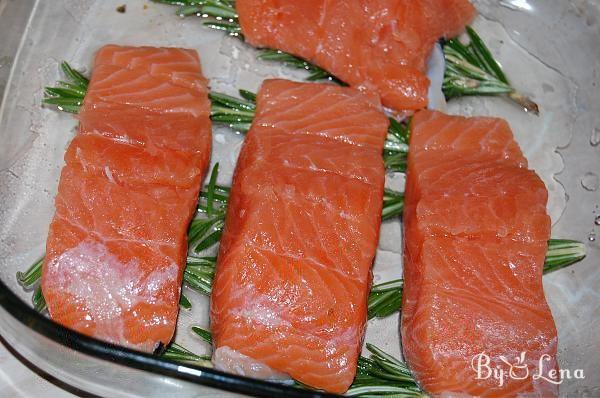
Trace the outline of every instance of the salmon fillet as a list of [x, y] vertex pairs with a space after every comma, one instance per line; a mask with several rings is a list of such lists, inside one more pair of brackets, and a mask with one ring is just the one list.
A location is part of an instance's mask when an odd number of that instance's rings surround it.
[[[401, 330], [403, 350], [411, 370], [423, 389], [432, 395], [456, 394], [491, 397], [525, 394], [548, 397], [557, 395], [557, 386], [532, 375], [541, 373], [547, 377], [550, 370], [557, 369], [557, 331], [543, 292], [542, 273], [551, 224], [546, 212], [547, 190], [538, 176], [529, 169], [506, 121], [493, 118], [468, 118], [445, 115], [435, 111], [420, 111], [412, 119], [404, 218], [406, 236]], [[482, 353], [488, 356], [490, 369], [497, 367], [505, 372], [502, 380], [489, 376]], [[513, 365], [513, 377], [509, 377], [510, 367], [504, 360]], [[479, 376], [476, 358], [482, 358]]]
[[79, 114], [80, 126], [77, 134], [68, 147], [56, 197], [56, 211], [49, 230], [42, 279], [42, 290], [52, 319], [79, 332], [113, 343], [148, 352], [153, 351], [159, 343], [168, 344], [173, 336], [176, 324], [180, 291], [187, 250], [187, 227], [195, 212], [199, 189], [209, 161], [211, 142], [210, 102], [196, 51], [173, 48], [127, 47], [108, 45], [98, 51], [89, 88]]
[[248, 376], [273, 379], [290, 377], [316, 388], [339, 393], [346, 391], [353, 380], [362, 343], [367, 315], [367, 298], [372, 278], [371, 269], [377, 246], [380, 225], [385, 171], [381, 155], [388, 125], [376, 95], [332, 85], [297, 83], [281, 80], [266, 80], [258, 93], [257, 114], [245, 141], [236, 167], [211, 297], [211, 326], [215, 348], [213, 359], [215, 368]]
[[376, 1], [362, 0], [236, 0], [236, 6], [243, 35], [246, 41], [254, 46], [276, 49], [301, 57], [321, 67], [346, 83], [359, 89], [373, 91], [379, 94], [385, 106], [399, 111], [426, 108], [429, 82], [425, 74], [427, 62], [437, 39], [457, 36], [474, 17], [475, 10], [468, 0], [380, 0]]

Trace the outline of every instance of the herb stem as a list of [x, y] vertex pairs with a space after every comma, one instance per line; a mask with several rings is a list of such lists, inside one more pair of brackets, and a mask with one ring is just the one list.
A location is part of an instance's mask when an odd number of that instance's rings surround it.
[[24, 288], [28, 289], [32, 287], [32, 286], [39, 281], [42, 275], [42, 267], [44, 260], [44, 256], [42, 256], [32, 264], [32, 265], [27, 271], [23, 272], [17, 272], [16, 276], [18, 281]]
[[520, 106], [526, 111], [538, 115], [540, 110], [536, 103], [512, 87], [501, 67], [492, 55], [489, 49], [472, 27], [466, 27], [469, 43], [464, 45], [458, 38], [449, 40], [444, 46], [444, 53], [446, 61], [446, 69], [442, 89], [447, 99], [462, 96], [485, 95], [503, 95]]
[[210, 361], [210, 356], [200, 355], [195, 354], [189, 350], [173, 342], [162, 355], [162, 358], [179, 362], [186, 362], [201, 366], [208, 367], [212, 367], [212, 363]]
[[68, 81], [59, 81], [55, 87], [46, 87], [42, 103], [50, 105], [55, 105], [59, 110], [71, 113], [78, 113], [79, 109], [82, 104], [89, 85], [89, 80], [80, 73], [74, 69], [66, 62], [61, 62], [61, 69]]

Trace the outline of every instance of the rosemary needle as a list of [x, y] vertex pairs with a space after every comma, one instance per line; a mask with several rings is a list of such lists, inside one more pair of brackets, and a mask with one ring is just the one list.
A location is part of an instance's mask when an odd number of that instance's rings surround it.
[[568, 266], [580, 261], [586, 257], [586, 248], [584, 244], [575, 240], [559, 239], [551, 239], [549, 242], [548, 249], [545, 260], [544, 273], [550, 273]]
[[182, 292], [180, 296], [179, 307], [185, 310], [190, 310], [192, 307], [192, 305], [188, 298], [187, 298], [183, 292]]
[[216, 163], [212, 170], [208, 186], [206, 199], [207, 203], [207, 208], [206, 212], [209, 217], [213, 215], [213, 205], [215, 193], [216, 181], [219, 167], [219, 163]]
[[192, 331], [208, 344], [212, 344], [212, 337], [211, 332], [198, 326], [192, 326]]

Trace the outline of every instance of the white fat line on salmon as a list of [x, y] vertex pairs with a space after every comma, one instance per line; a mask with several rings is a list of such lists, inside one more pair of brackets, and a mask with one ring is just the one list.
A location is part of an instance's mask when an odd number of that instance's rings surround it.
[[109, 181], [109, 182], [114, 183], [116, 183], [115, 178], [114, 180], [113, 175], [109, 167], [107, 166], [104, 167], [105, 174]]

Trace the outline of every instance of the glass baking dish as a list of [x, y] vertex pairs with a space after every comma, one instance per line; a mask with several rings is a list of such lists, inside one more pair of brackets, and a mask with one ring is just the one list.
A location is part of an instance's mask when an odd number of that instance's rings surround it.
[[[240, 41], [203, 27], [196, 18], [178, 19], [171, 7], [143, 1], [82, 0], [22, 1], [0, 0], [0, 140], [0, 285], [0, 334], [14, 349], [40, 369], [84, 391], [108, 397], [159, 396], [179, 397], [216, 396], [238, 393], [263, 396], [319, 396], [323, 394], [226, 374], [212, 369], [178, 363], [103, 343], [63, 328], [31, 309], [31, 293], [20, 288], [14, 274], [27, 268], [43, 252], [47, 228], [53, 212], [53, 202], [65, 147], [73, 136], [76, 119], [41, 106], [43, 88], [60, 78], [58, 64], [64, 60], [86, 72], [96, 50], [105, 43], [178, 46], [198, 49], [213, 90], [234, 94], [237, 87], [255, 91], [265, 77], [303, 78], [303, 72], [291, 70], [282, 65], [256, 60], [255, 51]], [[582, 263], [544, 277], [545, 291], [559, 330], [559, 359], [562, 369], [584, 369], [584, 380], [564, 379], [560, 395], [581, 396], [600, 396], [600, 339], [597, 333], [600, 323], [600, 273], [598, 266], [600, 247], [594, 233], [600, 234], [599, 204], [600, 143], [600, 1], [482, 0], [474, 2], [481, 14], [474, 24], [516, 85], [537, 100], [543, 112], [537, 118], [498, 98], [465, 98], [451, 102], [449, 112], [465, 114], [494, 115], [508, 119], [530, 163], [546, 183], [550, 193], [549, 211], [554, 221], [553, 236], [585, 241], [589, 255]], [[401, 276], [401, 224], [399, 220], [384, 223], [374, 274], [377, 282]], [[176, 341], [202, 355], [208, 349], [189, 332], [190, 324], [208, 325], [208, 299], [189, 292], [194, 310], [180, 314]], [[219, 182], [229, 184], [242, 138], [215, 125], [213, 161], [221, 163]], [[399, 357], [398, 315], [368, 323], [366, 340]], [[404, 181], [399, 176], [390, 176], [389, 185], [400, 189]], [[124, 14], [115, 10], [124, 3], [128, 6]]]

